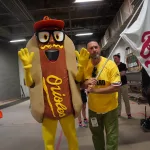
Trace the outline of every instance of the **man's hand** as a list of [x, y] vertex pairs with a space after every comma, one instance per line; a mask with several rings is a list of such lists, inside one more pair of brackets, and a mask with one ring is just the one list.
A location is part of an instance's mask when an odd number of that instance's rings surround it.
[[122, 76], [126, 75], [126, 71], [121, 71], [120, 74]]
[[23, 48], [25, 49], [20, 49], [22, 50], [18, 51], [18, 55], [23, 64], [24, 68], [27, 69], [32, 67], [32, 61], [34, 54], [34, 52], [31, 52], [29, 55], [29, 52], [27, 48]]
[[97, 84], [97, 80], [95, 78], [91, 78], [87, 80], [83, 83], [83, 87], [86, 89], [88, 89], [88, 86], [92, 86], [90, 85], [95, 86]]
[[97, 84], [97, 80], [94, 78], [90, 78], [92, 79], [87, 80], [87, 84], [88, 86], [91, 85], [95, 86]]
[[89, 85], [87, 89], [87, 93], [95, 93], [95, 90], [94, 85]]
[[96, 83], [97, 85], [97, 80], [94, 78], [92, 78], [87, 81], [88, 82], [87, 93], [95, 93], [96, 92], [94, 86], [95, 88]]

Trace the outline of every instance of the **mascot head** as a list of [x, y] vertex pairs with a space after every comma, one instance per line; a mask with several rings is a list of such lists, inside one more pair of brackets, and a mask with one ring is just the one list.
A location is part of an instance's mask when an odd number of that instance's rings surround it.
[[45, 51], [44, 52], [48, 60], [53, 62], [57, 61], [60, 55], [61, 55], [61, 51], [63, 50], [64, 46], [65, 34], [63, 30], [64, 26], [64, 22], [61, 20], [50, 19], [48, 16], [45, 16], [43, 20], [39, 21], [34, 24], [34, 31], [38, 42], [38, 46], [41, 51]]

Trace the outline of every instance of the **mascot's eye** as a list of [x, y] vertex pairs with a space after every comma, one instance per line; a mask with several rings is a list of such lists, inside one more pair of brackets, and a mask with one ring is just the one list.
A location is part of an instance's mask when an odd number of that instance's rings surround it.
[[48, 36], [46, 35], [44, 35], [44, 39], [47, 40], [48, 38]]
[[43, 31], [38, 33], [38, 38], [41, 43], [43, 43], [48, 42], [50, 34], [49, 36], [49, 32]]
[[53, 32], [54, 36], [54, 37], [56, 41], [61, 42], [64, 40], [64, 33], [61, 31], [55, 31]]
[[56, 39], [59, 40], [59, 35], [56, 35]]

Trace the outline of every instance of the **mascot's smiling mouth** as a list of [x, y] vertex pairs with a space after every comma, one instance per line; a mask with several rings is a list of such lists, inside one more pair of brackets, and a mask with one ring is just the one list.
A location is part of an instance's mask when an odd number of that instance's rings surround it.
[[46, 50], [45, 53], [47, 57], [49, 60], [50, 61], [56, 61], [58, 58], [59, 54], [59, 50], [55, 50], [51, 49], [52, 50]]

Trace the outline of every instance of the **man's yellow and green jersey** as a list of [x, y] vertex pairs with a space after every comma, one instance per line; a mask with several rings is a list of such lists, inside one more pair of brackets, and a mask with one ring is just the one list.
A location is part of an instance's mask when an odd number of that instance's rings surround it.
[[[89, 93], [88, 95], [88, 99], [89, 109], [95, 112], [100, 113], [105, 113], [110, 111], [118, 107], [118, 92], [113, 92], [115, 93], [105, 94], [101, 94]], [[111, 85], [114, 86], [120, 86], [121, 84], [120, 74], [117, 66], [113, 61], [109, 60], [106, 64], [103, 70], [98, 78], [97, 85], [96, 84], [95, 88], [105, 88]], [[90, 79], [92, 76], [92, 74], [94, 67], [90, 59], [87, 66], [84, 70], [84, 80]], [[107, 60], [107, 59], [101, 56], [101, 60], [99, 64], [95, 67], [97, 68], [96, 74], [98, 74], [99, 70], [102, 69], [103, 66]]]

